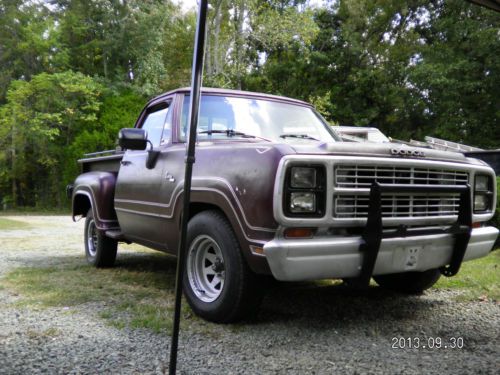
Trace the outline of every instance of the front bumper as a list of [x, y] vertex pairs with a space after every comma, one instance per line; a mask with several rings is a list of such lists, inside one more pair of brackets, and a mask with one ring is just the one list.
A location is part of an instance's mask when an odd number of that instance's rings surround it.
[[[362, 237], [347, 237], [338, 236], [320, 239], [287, 239], [277, 238], [264, 245], [264, 252], [274, 277], [279, 280], [288, 281], [316, 280], [330, 278], [350, 278], [359, 276], [362, 268], [364, 254], [359, 250], [363, 242]], [[450, 262], [454, 245], [454, 238], [452, 234], [435, 234], [435, 235], [399, 237], [382, 239], [372, 275], [377, 275], [411, 271], [423, 271], [444, 266]], [[500, 231], [492, 226], [473, 229], [464, 257], [464, 261], [482, 257], [488, 254], [492, 248]], [[413, 261], [408, 266], [408, 254], [413, 249], [417, 249], [418, 254], [414, 256]]]

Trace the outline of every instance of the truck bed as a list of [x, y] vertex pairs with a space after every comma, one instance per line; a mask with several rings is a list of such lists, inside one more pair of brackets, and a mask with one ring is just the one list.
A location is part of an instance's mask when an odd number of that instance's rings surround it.
[[81, 165], [82, 173], [94, 171], [104, 171], [118, 173], [120, 166], [120, 161], [123, 159], [124, 151], [110, 150], [108, 151], [98, 152], [90, 154], [86, 154], [84, 158], [77, 161]]

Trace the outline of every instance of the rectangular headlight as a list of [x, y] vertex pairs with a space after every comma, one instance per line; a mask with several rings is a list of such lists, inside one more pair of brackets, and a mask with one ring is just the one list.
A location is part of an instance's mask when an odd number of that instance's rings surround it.
[[482, 192], [486, 192], [488, 191], [490, 187], [490, 182], [489, 184], [490, 179], [489, 176], [485, 175], [476, 175], [475, 180], [475, 191], [478, 192], [478, 191]]
[[326, 167], [322, 164], [307, 164], [303, 163], [289, 166], [286, 172], [283, 188], [283, 199], [282, 201], [284, 214], [289, 217], [302, 218], [319, 218], [325, 216], [326, 196]]
[[487, 195], [482, 194], [478, 194], [474, 196], [474, 211], [486, 211], [488, 208], [489, 204], [489, 200]]
[[291, 176], [290, 183], [292, 188], [312, 188], [316, 187], [316, 168], [302, 167], [291, 167]]
[[479, 174], [475, 176], [474, 183], [474, 213], [484, 213], [492, 210], [493, 182], [492, 177], [488, 175]]
[[290, 199], [290, 212], [295, 213], [314, 213], [316, 210], [316, 201], [314, 193], [302, 192], [292, 192]]

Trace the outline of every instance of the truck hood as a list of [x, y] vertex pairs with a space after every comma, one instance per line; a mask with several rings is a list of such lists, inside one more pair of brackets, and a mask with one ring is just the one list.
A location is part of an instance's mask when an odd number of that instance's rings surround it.
[[334, 143], [327, 143], [313, 144], [315, 143], [300, 145], [295, 144], [289, 145], [297, 154], [327, 154], [338, 155], [361, 156], [381, 157], [394, 158], [411, 158], [427, 160], [434, 160], [476, 164], [474, 159], [470, 159], [466, 157], [461, 153], [450, 152], [418, 147], [413, 147], [401, 144], [393, 143], [368, 143], [336, 142]]

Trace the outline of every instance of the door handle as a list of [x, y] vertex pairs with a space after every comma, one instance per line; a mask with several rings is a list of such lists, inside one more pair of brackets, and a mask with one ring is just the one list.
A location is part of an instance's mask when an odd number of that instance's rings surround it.
[[132, 162], [127, 160], [123, 160], [119, 163], [123, 166], [127, 166], [131, 164], [132, 164]]

